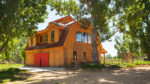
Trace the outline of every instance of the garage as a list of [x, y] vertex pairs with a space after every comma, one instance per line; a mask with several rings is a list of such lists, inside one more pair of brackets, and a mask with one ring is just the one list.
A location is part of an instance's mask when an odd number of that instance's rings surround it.
[[45, 53], [35, 53], [34, 56], [34, 66], [43, 67], [48, 67], [49, 65], [49, 53], [47, 52]]

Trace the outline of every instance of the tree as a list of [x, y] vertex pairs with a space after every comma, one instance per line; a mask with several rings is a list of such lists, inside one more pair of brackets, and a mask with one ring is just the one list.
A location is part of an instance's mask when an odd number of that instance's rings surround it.
[[93, 27], [92, 30], [93, 41], [92, 44], [92, 53], [93, 63], [95, 64], [99, 63], [98, 58], [97, 45], [96, 40], [97, 38], [95, 37], [99, 34], [101, 38], [101, 41], [104, 41], [109, 39], [115, 32], [111, 32], [108, 24], [110, 20], [114, 15], [113, 6], [112, 8], [110, 7], [111, 1], [112, 0], [79, 0], [79, 4], [78, 4], [73, 0], [66, 1], [60, 0], [50, 0], [50, 3], [51, 9], [56, 9], [57, 13], [57, 14], [62, 15], [73, 15], [76, 19], [81, 20], [83, 18], [88, 18], [86, 17], [90, 18], [91, 21], [90, 21]]
[[48, 0], [39, 0], [35, 1], [31, 0], [1, 0], [0, 3], [0, 54], [5, 49], [9, 42], [10, 41], [15, 38], [19, 38], [23, 36], [32, 35], [32, 34], [37, 28], [37, 24], [44, 21], [44, 17], [45, 18], [47, 14], [46, 10], [47, 8]]
[[122, 38], [121, 39], [118, 35], [115, 39], [115, 41], [116, 43], [114, 47], [118, 50], [117, 54], [118, 56], [116, 57], [121, 58], [121, 53], [128, 53], [129, 52], [134, 53], [134, 57], [138, 58], [136, 57], [139, 56], [141, 57], [142, 55], [141, 48], [138, 46], [140, 46], [140, 42], [136, 39], [134, 39], [132, 38], [131, 40], [131, 35], [129, 35], [125, 33], [125, 35], [124, 33]]
[[134, 39], [136, 38], [139, 42], [140, 40], [140, 45], [142, 52], [147, 54], [149, 62], [150, 60], [150, 0], [114, 0], [115, 2], [116, 8], [118, 11], [119, 19], [118, 24], [118, 28], [119, 28], [121, 32], [125, 32], [133, 37], [129, 38], [131, 39], [134, 38]]

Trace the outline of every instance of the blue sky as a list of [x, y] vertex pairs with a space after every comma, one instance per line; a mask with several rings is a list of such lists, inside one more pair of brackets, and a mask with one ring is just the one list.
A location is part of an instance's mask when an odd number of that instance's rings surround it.
[[[50, 8], [47, 9], [47, 10], [49, 13], [47, 17], [48, 18], [44, 20], [46, 21], [42, 23], [40, 23], [36, 26], [38, 26], [38, 30], [41, 30], [46, 28], [49, 22], [56, 20], [62, 17], [58, 15], [56, 15], [56, 11], [50, 11]], [[115, 43], [115, 36], [119, 35], [119, 33], [118, 33], [110, 39], [112, 41], [110, 42], [106, 41], [102, 43], [103, 48], [109, 53], [106, 54], [111, 54], [112, 56], [116, 56], [117, 55], [117, 51], [114, 47]], [[64, 16], [63, 15], [63, 17], [64, 17]]]

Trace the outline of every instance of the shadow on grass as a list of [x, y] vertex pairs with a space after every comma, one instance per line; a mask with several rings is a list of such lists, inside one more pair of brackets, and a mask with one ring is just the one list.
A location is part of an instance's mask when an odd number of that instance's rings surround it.
[[9, 82], [21, 80], [25, 80], [32, 74], [28, 74], [28, 71], [24, 70], [21, 70], [17, 68], [8, 68], [10, 69], [2, 70], [0, 72], [0, 83]]
[[81, 64], [80, 67], [83, 68], [94, 68], [99, 69], [106, 68], [115, 69], [113, 68], [117, 69], [122, 68], [118, 65], [110, 65], [98, 64], [89, 64], [83, 63], [85, 64]]

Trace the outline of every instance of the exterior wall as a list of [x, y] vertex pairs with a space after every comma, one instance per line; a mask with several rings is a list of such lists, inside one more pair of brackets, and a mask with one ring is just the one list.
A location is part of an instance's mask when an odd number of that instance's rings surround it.
[[44, 49], [38, 50], [26, 51], [26, 65], [33, 66], [34, 66], [34, 54], [36, 53], [49, 52], [49, 66], [53, 67], [57, 67], [64, 66], [64, 48], [62, 47], [55, 47], [57, 48]]
[[[68, 34], [64, 44], [64, 46], [52, 48], [45, 49], [33, 50], [26, 51], [26, 65], [34, 66], [34, 54], [36, 53], [45, 52], [49, 52], [49, 66], [54, 67], [64, 66], [68, 66], [72, 63], [76, 61], [79, 62], [92, 61], [92, 32], [90, 28], [88, 29], [84, 29], [80, 27], [82, 26], [78, 23], [73, 23], [71, 27]], [[36, 33], [38, 34], [33, 38], [34, 42], [33, 40], [33, 45], [31, 45], [31, 37], [29, 37], [28, 44], [29, 42], [29, 47], [32, 46], [37, 46], [35, 45], [40, 44], [40, 36], [47, 34], [48, 36], [48, 42], [46, 43], [51, 43], [51, 32], [53, 29], [55, 34], [54, 37], [54, 42], [58, 42], [61, 36], [63, 29], [63, 28], [56, 26], [52, 24], [48, 26], [47, 29], [44, 30]], [[77, 31], [84, 32], [90, 34], [91, 34], [91, 43], [76, 42], [76, 33]], [[101, 53], [100, 51], [102, 46], [100, 46], [100, 41], [98, 47], [99, 62], [101, 59]], [[77, 60], [73, 60], [73, 51], [77, 51]], [[86, 52], [86, 60], [83, 59], [83, 52]]]
[[62, 31], [64, 28], [56, 26], [56, 25], [51, 24], [51, 25], [48, 26], [47, 29], [39, 32], [37, 32], [37, 34], [33, 36], [33, 44], [31, 44], [31, 37], [28, 37], [28, 39], [29, 47], [34, 46], [36, 46], [38, 44], [43, 44], [41, 43], [40, 42], [40, 36], [43, 36], [47, 34], [48, 36], [48, 42], [46, 43], [51, 43], [51, 31], [54, 30], [54, 35], [55, 33], [54, 38], [54, 42], [58, 42], [60, 37], [62, 33]]
[[[92, 61], [92, 39], [93, 41], [92, 36], [92, 32], [90, 28], [89, 29], [85, 29], [81, 28], [80, 24], [78, 23], [76, 23], [72, 24], [72, 25], [66, 40], [64, 46], [66, 49], [65, 56], [64, 54], [65, 58], [65, 62], [67, 62], [64, 64], [69, 65], [75, 61], [82, 62], [88, 61]], [[76, 42], [76, 33], [77, 31], [84, 32], [90, 34], [91, 34], [91, 43], [88, 43]], [[73, 60], [73, 51], [77, 51], [77, 60]], [[83, 52], [86, 52], [86, 56], [87, 58], [85, 61], [83, 58]], [[99, 58], [101, 58], [100, 53], [101, 55], [100, 51], [99, 52], [98, 50]], [[100, 62], [100, 59], [99, 60]]]

